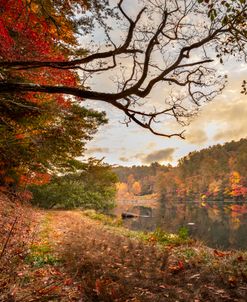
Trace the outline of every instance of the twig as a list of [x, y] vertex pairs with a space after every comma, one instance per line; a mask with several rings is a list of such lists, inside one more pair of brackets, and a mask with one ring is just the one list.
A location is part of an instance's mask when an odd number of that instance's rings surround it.
[[17, 217], [16, 217], [12, 225], [7, 238], [4, 244], [2, 251], [0, 255], [0, 260], [4, 254], [4, 253], [6, 249], [11, 236], [15, 225], [17, 221]]
[[[42, 291], [47, 288], [51, 286], [52, 285], [57, 286], [63, 283], [63, 280], [59, 281], [54, 280], [54, 281], [50, 282], [52, 283], [47, 284], [36, 290], [35, 289], [35, 293], [33, 292], [27, 294], [21, 297], [20, 299], [16, 300], [16, 302], [19, 302], [24, 301], [24, 298], [27, 302], [27, 298], [31, 298], [33, 299], [28, 302], [35, 301], [39, 301], [36, 299], [39, 299], [47, 296], [48, 292], [47, 294], [42, 294]], [[33, 298], [31, 296], [36, 293], [41, 297], [37, 297]]]

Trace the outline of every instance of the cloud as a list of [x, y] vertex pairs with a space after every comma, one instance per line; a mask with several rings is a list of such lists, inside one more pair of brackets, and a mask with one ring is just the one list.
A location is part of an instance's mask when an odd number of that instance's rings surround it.
[[100, 153], [109, 153], [110, 151], [110, 149], [109, 148], [99, 147], [92, 147], [86, 151], [87, 154]]
[[140, 153], [138, 153], [134, 155], [134, 158], [139, 159], [144, 157], [146, 155], [142, 152]]
[[142, 157], [141, 159], [143, 163], [148, 164], [152, 163], [153, 162], [173, 161], [173, 153], [175, 152], [176, 148], [166, 148], [168, 149], [158, 150], [153, 152], [147, 155]]
[[195, 128], [196, 129], [193, 129], [186, 134], [185, 134], [187, 141], [193, 144], [201, 145], [202, 144], [206, 143], [208, 138], [206, 133], [203, 129], [199, 129]]
[[205, 106], [202, 112], [191, 124], [188, 129], [186, 137], [188, 141], [193, 144], [201, 145], [207, 142], [209, 135], [215, 142], [224, 141], [237, 140], [247, 136], [247, 100], [245, 96], [241, 98], [236, 98], [225, 100], [226, 99], [217, 100]]
[[157, 146], [157, 143], [155, 142], [150, 142], [147, 144], [147, 148], [150, 149], [151, 149]]
[[119, 160], [123, 162], [129, 162], [129, 158], [122, 156], [118, 158], [120, 159]]
[[220, 112], [220, 116], [217, 115], [219, 123], [218, 127], [214, 135], [214, 140], [218, 141], [219, 140], [237, 140], [243, 137], [247, 137], [247, 99], [238, 100], [233, 103], [229, 104], [226, 103], [225, 106], [222, 106]]

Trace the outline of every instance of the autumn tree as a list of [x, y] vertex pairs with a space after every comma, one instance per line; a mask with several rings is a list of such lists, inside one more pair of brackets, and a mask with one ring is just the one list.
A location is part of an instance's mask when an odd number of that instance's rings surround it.
[[[3, 58], [0, 63], [3, 73], [0, 90], [3, 95], [7, 93], [45, 93], [51, 95], [70, 95], [80, 99], [95, 100], [108, 103], [122, 111], [126, 116], [125, 124], [132, 121], [156, 134], [167, 137], [176, 136], [182, 137], [183, 133], [173, 133], [154, 127], [155, 122], [166, 117], [174, 117], [179, 123], [184, 124], [198, 110], [198, 106], [213, 99], [225, 87], [224, 75], [217, 74], [214, 68], [214, 63], [220, 51], [219, 60], [223, 62], [222, 55], [229, 54], [224, 48], [221, 52], [221, 47], [227, 43], [226, 48], [231, 44], [231, 54], [239, 53], [245, 56], [246, 46], [246, 1], [238, 1], [230, 14], [228, 5], [217, 4], [218, 1], [213, 1], [213, 9], [208, 14], [203, 1], [172, 0], [160, 1], [142, 1], [142, 7], [135, 1], [131, 4], [136, 14], [130, 14], [123, 0], [117, 2], [117, 21], [109, 17], [99, 23], [105, 33], [107, 50], [102, 44], [101, 49], [95, 50], [92, 43], [90, 48], [91, 53], [76, 56], [73, 52], [71, 56], [62, 59], [40, 59], [38, 55], [9, 59]], [[71, 85], [64, 84], [62, 80], [56, 79], [54, 83], [43, 83], [38, 77], [24, 82], [17, 79], [11, 80], [5, 77], [5, 72], [10, 70], [18, 74], [29, 71], [38, 73], [70, 70], [78, 71], [78, 83]], [[88, 78], [102, 76], [103, 82], [107, 76], [113, 77], [114, 71], [117, 76], [112, 85], [111, 91], [99, 91], [96, 86], [89, 90], [86, 84]], [[155, 87], [164, 87], [166, 93], [161, 108], [152, 109], [154, 105], [144, 101]], [[80, 1], [55, 1], [69, 5], [71, 9], [67, 15], [74, 11]], [[126, 34], [122, 42], [111, 34], [118, 31]], [[9, 35], [9, 44], [12, 39]]]
[[[133, 185], [139, 182], [141, 190], [138, 194], [143, 195], [153, 193], [159, 193], [165, 202], [177, 200], [183, 201], [188, 200], [215, 200], [234, 199], [245, 200], [247, 195], [247, 175], [246, 171], [247, 145], [247, 139], [242, 139], [237, 142], [234, 141], [226, 143], [223, 145], [215, 145], [200, 151], [191, 152], [186, 156], [180, 159], [177, 166], [165, 166], [154, 163], [148, 166], [114, 167], [113, 170], [119, 177], [118, 191], [120, 199], [126, 198], [128, 191], [134, 193]], [[130, 185], [132, 183], [132, 191]]]
[[117, 192], [117, 196], [118, 200], [122, 200], [127, 198], [125, 197], [129, 198], [129, 196], [128, 185], [126, 183], [122, 182], [118, 182], [116, 185]]
[[242, 139], [237, 142], [232, 141], [223, 145], [216, 145], [200, 151], [195, 151], [190, 153], [185, 157], [180, 160], [177, 167], [172, 168], [170, 172], [161, 174], [157, 180], [160, 190], [165, 197], [169, 196], [176, 198], [186, 199], [188, 198], [193, 200], [202, 198], [204, 200], [208, 199], [213, 200], [234, 199], [245, 200], [247, 189], [247, 175], [245, 172], [245, 164], [243, 170], [239, 170], [241, 164], [243, 164], [242, 159], [246, 157], [247, 151], [247, 139]]
[[136, 181], [135, 181], [132, 186], [132, 191], [134, 194], [135, 195], [140, 195], [141, 191], [142, 191], [140, 182]]
[[76, 173], [71, 173], [61, 176], [56, 176], [48, 183], [40, 186], [32, 185], [29, 188], [33, 195], [32, 203], [40, 207], [47, 208], [57, 207], [69, 209], [74, 208], [94, 209], [105, 212], [111, 209], [115, 206], [115, 198], [117, 177], [111, 170], [110, 166], [101, 163], [96, 160], [91, 160], [87, 163], [81, 163], [80, 168]]
[[[246, 60], [246, 1], [239, 0], [233, 4], [230, 0], [223, 3], [216, 1], [181, 0], [135, 1], [131, 4], [132, 14], [124, 0], [117, 1], [115, 7], [110, 7], [107, 0], [93, 1], [86, 0], [58, 1], [0, 0], [0, 79], [1, 111], [5, 113], [1, 119], [1, 152], [6, 157], [1, 159], [2, 171], [22, 170], [24, 174], [31, 170], [29, 160], [33, 154], [46, 154], [49, 138], [59, 152], [52, 161], [44, 160], [41, 165], [44, 171], [63, 165], [62, 161], [57, 164], [57, 158], [63, 159], [62, 150], [64, 150], [65, 158], [70, 160], [79, 154], [72, 150], [83, 150], [84, 143], [80, 146], [65, 146], [69, 135], [71, 143], [75, 141], [79, 144], [81, 140], [90, 138], [88, 131], [95, 131], [98, 125], [105, 122], [104, 116], [82, 107], [86, 100], [104, 102], [115, 107], [124, 113], [126, 117], [124, 121], [127, 126], [132, 121], [156, 134], [166, 137], [178, 136], [183, 138], [183, 133], [174, 133], [164, 130], [157, 122], [172, 118], [183, 125], [197, 112], [200, 105], [213, 99], [225, 86], [225, 75], [217, 74], [215, 67], [215, 59], [224, 64], [224, 55], [239, 55]], [[100, 44], [99, 40], [90, 42], [90, 51], [82, 38], [94, 28], [105, 36], [105, 42]], [[162, 102], [150, 101], [149, 96], [155, 88], [164, 90], [165, 94]], [[6, 158], [13, 145], [20, 159], [6, 167]], [[104, 90], [106, 79], [114, 77], [111, 88]], [[91, 120], [83, 131], [83, 122], [78, 121], [85, 116]], [[101, 85], [91, 87], [92, 79], [102, 80]], [[67, 136], [59, 144], [57, 138], [62, 138], [65, 132]], [[34, 162], [35, 170], [40, 164], [40, 159]], [[83, 132], [75, 132], [76, 123]], [[69, 126], [72, 119], [73, 127]]]
[[[105, 114], [81, 107], [78, 99], [66, 97], [62, 95], [46, 95], [30, 92], [13, 93], [7, 93], [0, 96], [0, 108], [1, 112], [0, 127], [0, 184], [7, 184], [12, 185], [16, 183], [25, 187], [31, 182], [35, 184], [43, 184], [49, 181], [50, 177], [48, 173], [76, 169], [77, 164], [75, 157], [83, 155], [86, 141], [90, 140], [100, 124], [106, 123]], [[83, 21], [79, 19], [72, 21], [71, 16], [73, 10], [68, 1], [21, 1], [11, 1], [0, 0], [0, 61], [21, 60], [40, 58], [38, 60], [69, 60], [70, 48], [77, 47], [76, 35], [78, 24]], [[41, 70], [26, 69], [18, 70], [0, 68], [1, 83], [18, 81], [29, 82], [36, 80], [43, 84], [55, 85], [59, 80], [62, 85], [73, 86], [78, 84], [78, 75], [71, 70], [49, 70], [45, 67]], [[85, 8], [86, 3], [77, 1], [81, 9]], [[60, 14], [56, 11], [61, 7]], [[78, 53], [83, 51], [77, 49]]]

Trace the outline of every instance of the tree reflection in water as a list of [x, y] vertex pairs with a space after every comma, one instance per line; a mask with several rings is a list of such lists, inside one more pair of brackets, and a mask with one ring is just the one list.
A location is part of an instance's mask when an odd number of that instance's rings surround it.
[[[173, 232], [177, 232], [181, 226], [187, 227], [191, 236], [202, 241], [209, 246], [214, 248], [229, 249], [247, 249], [247, 203], [232, 203], [216, 202], [214, 201], [205, 203], [193, 202], [181, 203], [163, 202], [159, 209], [152, 209], [152, 215], [149, 217], [140, 217], [133, 219], [126, 220], [124, 223], [126, 227], [135, 230], [153, 231], [158, 227], [166, 231]], [[139, 216], [143, 213], [149, 211], [143, 207], [139, 207]], [[137, 207], [135, 207], [135, 212], [137, 212]]]

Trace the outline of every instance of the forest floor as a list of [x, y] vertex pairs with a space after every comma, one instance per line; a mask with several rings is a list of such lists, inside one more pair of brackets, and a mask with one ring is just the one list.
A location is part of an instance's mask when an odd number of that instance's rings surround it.
[[[224, 252], [213, 250], [193, 241], [185, 241], [187, 243], [159, 245], [151, 236], [147, 242], [120, 227], [111, 225], [110, 220], [95, 220], [78, 211], [37, 211], [27, 207], [25, 211], [19, 209], [18, 223], [16, 222], [6, 245], [7, 236], [1, 245], [2, 251], [0, 261], [0, 301], [9, 302], [60, 301], [64, 302], [75, 301], [95, 302], [128, 301], [140, 302], [151, 301], [186, 301], [190, 302], [215, 301], [246, 301], [247, 293], [247, 253], [238, 251]], [[8, 226], [8, 235], [13, 228], [14, 220]], [[16, 211], [17, 207], [12, 205], [11, 211]], [[2, 217], [7, 217], [6, 210]]]

